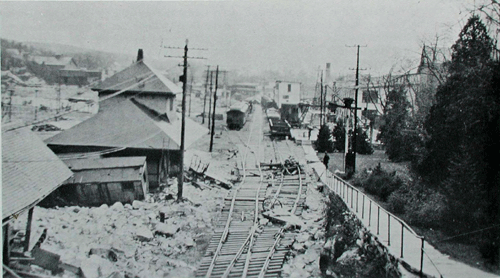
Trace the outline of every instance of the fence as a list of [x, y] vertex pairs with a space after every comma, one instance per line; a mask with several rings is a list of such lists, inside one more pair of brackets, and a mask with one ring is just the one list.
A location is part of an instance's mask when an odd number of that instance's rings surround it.
[[[327, 185], [329, 189], [340, 197], [348, 207], [371, 233], [377, 237], [381, 243], [385, 244], [392, 255], [399, 256], [400, 261], [410, 266], [414, 271], [418, 271], [422, 277], [425, 274], [437, 277], [444, 277], [426, 252], [424, 238], [420, 236], [409, 226], [402, 220], [393, 214], [384, 209], [373, 200], [341, 178], [327, 171], [326, 176], [321, 180]], [[315, 169], [316, 175], [321, 178], [320, 176]]]

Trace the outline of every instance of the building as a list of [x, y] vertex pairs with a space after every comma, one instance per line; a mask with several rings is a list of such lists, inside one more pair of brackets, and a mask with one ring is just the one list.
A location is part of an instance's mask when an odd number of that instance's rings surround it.
[[301, 83], [297, 82], [280, 81], [276, 81], [276, 83], [273, 94], [273, 98], [280, 110], [280, 114], [282, 119], [286, 120], [290, 125], [295, 126], [300, 126], [300, 113], [299, 104], [301, 100]]
[[282, 108], [282, 104], [286, 104], [299, 105], [301, 98], [301, 82], [276, 81], [276, 84], [274, 90], [274, 94], [273, 98], [277, 104], [278, 108]]
[[127, 203], [131, 203], [135, 200], [143, 200], [149, 191], [146, 161], [146, 157], [123, 157], [101, 158], [81, 158], [65, 159], [63, 156], [63, 162], [73, 171], [73, 176], [69, 179], [48, 198], [44, 200], [43, 205], [51, 206], [58, 205], [99, 206], [103, 204], [113, 205], [116, 202]]
[[[31, 235], [31, 225], [34, 209], [37, 204], [63, 184], [66, 180], [72, 176], [70, 169], [32, 132], [28, 128], [14, 129], [12, 125], [2, 125], [2, 215], [3, 249], [3, 263], [8, 266], [11, 254], [17, 257], [23, 257], [23, 252], [31, 250], [34, 242], [30, 241]], [[18, 217], [26, 214], [27, 211], [28, 222], [25, 234], [25, 239], [20, 250], [10, 244], [12, 235], [9, 226], [9, 222]]]
[[102, 76], [102, 72], [97, 70], [93, 71], [78, 67], [77, 63], [73, 58], [60, 55], [56, 55], [54, 56], [32, 56], [28, 58], [27, 65], [33, 72], [44, 79], [47, 83], [52, 84], [77, 85], [82, 86], [87, 85], [93, 82], [101, 81]]
[[[157, 188], [160, 184], [165, 183], [168, 177], [177, 175], [181, 169], [180, 161], [181, 127], [180, 115], [176, 111], [176, 95], [183, 91], [160, 72], [152, 67], [139, 55], [138, 61], [128, 67], [96, 85], [93, 89], [99, 93], [99, 112], [91, 118], [46, 140], [47, 145], [55, 152], [60, 155], [79, 154], [86, 154], [90, 153], [99, 154], [103, 157], [122, 157], [145, 156], [147, 168], [148, 182], [151, 189]], [[208, 133], [209, 130], [186, 117], [186, 126], [185, 149], [200, 138]]]

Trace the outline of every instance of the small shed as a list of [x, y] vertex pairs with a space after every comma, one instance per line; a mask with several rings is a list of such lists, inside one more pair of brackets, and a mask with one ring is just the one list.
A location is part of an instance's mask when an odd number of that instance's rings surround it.
[[139, 157], [122, 157], [100, 158], [68, 159], [62, 159], [73, 172], [73, 177], [69, 179], [42, 204], [45, 206], [77, 205], [82, 206], [99, 206], [103, 204], [111, 205], [116, 202], [131, 203], [135, 200], [143, 200], [149, 191], [149, 186], [146, 162], [146, 156]]

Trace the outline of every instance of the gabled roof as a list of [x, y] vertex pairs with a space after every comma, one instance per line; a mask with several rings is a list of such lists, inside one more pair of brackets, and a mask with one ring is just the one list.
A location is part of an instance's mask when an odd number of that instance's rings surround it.
[[143, 157], [122, 157], [102, 158], [80, 159], [76, 159], [64, 160], [64, 161], [74, 173], [73, 177], [66, 181], [65, 184], [76, 184], [113, 182], [134, 181], [140, 181], [142, 173], [140, 167], [144, 166], [146, 162], [146, 157], [142, 156]]
[[128, 91], [135, 92], [145, 92], [165, 94], [177, 94], [182, 93], [182, 89], [167, 78], [160, 72], [152, 67], [143, 60], [142, 60], [135, 63], [121, 71], [95, 85], [92, 89], [98, 91], [111, 91], [109, 92], [119, 91], [128, 88], [138, 82], [149, 77], [154, 76], [147, 80], [144, 85], [138, 86]]
[[102, 158], [80, 159], [69, 159], [63, 161], [72, 171], [95, 169], [118, 168], [139, 167], [143, 166], [146, 161], [146, 156], [140, 156], [138, 157], [118, 157]]
[[[138, 106], [132, 99], [124, 99], [116, 103], [101, 111], [91, 118], [77, 125], [50, 138], [44, 141], [49, 145], [84, 146], [117, 147], [151, 149], [165, 149], [178, 150], [180, 147], [180, 139], [181, 121], [178, 120], [171, 123], [162, 120], [161, 117], [156, 117]], [[185, 146], [186, 148], [204, 135], [208, 133], [209, 130], [190, 119], [186, 117], [186, 129]]]
[[7, 125], [2, 128], [2, 220], [14, 214], [18, 213], [26, 208], [39, 202], [62, 184], [67, 179], [73, 174], [64, 163], [32, 132], [28, 128], [9, 130]]

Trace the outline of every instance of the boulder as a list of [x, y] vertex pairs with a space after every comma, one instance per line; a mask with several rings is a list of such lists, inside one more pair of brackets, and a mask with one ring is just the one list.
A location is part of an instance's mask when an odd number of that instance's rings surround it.
[[145, 208], [146, 204], [145, 202], [137, 201], [139, 200], [134, 200], [132, 204], [132, 206], [134, 209], [138, 209]]
[[111, 262], [100, 257], [96, 255], [92, 255], [88, 258], [83, 260], [80, 267], [85, 277], [88, 278], [109, 277], [108, 276], [115, 271], [114, 266]]
[[169, 224], [165, 223], [157, 223], [155, 229], [155, 233], [170, 237], [176, 234], [179, 230], [180, 229], [178, 225]]
[[122, 211], [124, 208], [123, 204], [121, 202], [117, 202], [111, 206], [111, 209], [115, 211]]
[[300, 243], [302, 243], [306, 242], [309, 238], [310, 237], [308, 233], [302, 233], [298, 235], [295, 240]]
[[138, 226], [135, 231], [135, 236], [134, 238], [138, 240], [143, 242], [152, 240], [154, 237], [153, 233], [146, 227], [144, 226]]

